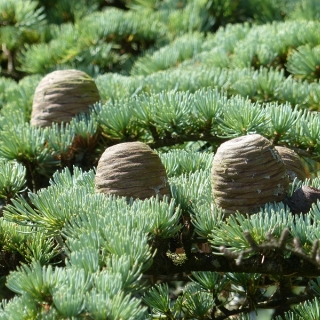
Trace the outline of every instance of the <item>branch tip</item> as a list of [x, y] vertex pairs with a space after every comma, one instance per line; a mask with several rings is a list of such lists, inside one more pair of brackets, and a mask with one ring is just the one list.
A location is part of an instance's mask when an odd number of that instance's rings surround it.
[[268, 242], [270, 242], [275, 238], [271, 235], [273, 234], [269, 231], [267, 232], [266, 232], [265, 236]]
[[293, 242], [295, 249], [301, 251], [302, 249], [301, 242], [299, 238], [295, 237], [293, 240]]
[[238, 257], [235, 262], [237, 264], [235, 265], [239, 265], [237, 266], [241, 265], [243, 257], [243, 252], [240, 252], [240, 255], [239, 253]]
[[285, 244], [287, 240], [290, 233], [288, 228], [286, 228], [282, 231], [279, 241], [279, 248], [282, 249], [285, 247]]
[[313, 243], [313, 244], [311, 252], [311, 258], [316, 261], [317, 261], [317, 258], [319, 258], [319, 250], [318, 252], [319, 246], [319, 241], [317, 238]]
[[244, 231], [244, 235], [247, 241], [250, 245], [253, 250], [258, 250], [258, 246], [257, 244], [251, 235], [249, 231]]

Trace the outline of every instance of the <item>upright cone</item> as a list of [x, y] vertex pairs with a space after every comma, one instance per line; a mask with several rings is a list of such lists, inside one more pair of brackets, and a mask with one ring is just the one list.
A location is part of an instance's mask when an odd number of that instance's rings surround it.
[[230, 140], [222, 144], [218, 149], [214, 157], [212, 168], [212, 187], [215, 203], [220, 207], [225, 209], [226, 215], [234, 213], [237, 210], [243, 213], [251, 213], [268, 202], [275, 202], [282, 201], [285, 197], [288, 186], [288, 179], [285, 165], [277, 151], [267, 139], [258, 134], [244, 136]]
[[288, 148], [280, 146], [276, 146], [275, 148], [278, 152], [286, 166], [286, 171], [290, 181], [292, 181], [296, 178], [303, 181], [307, 178], [306, 173], [302, 163], [297, 153], [296, 153], [292, 150]]
[[70, 69], [72, 70], [60, 70], [50, 73], [43, 78], [38, 85], [35, 91], [31, 117], [31, 124], [37, 126], [43, 127], [50, 126], [53, 122], [57, 123], [68, 122], [77, 114], [89, 111], [89, 106], [100, 100], [100, 95], [94, 80], [82, 71]]
[[164, 196], [169, 196], [170, 192], [168, 187], [166, 171], [158, 155], [147, 145], [141, 142], [128, 142], [126, 143], [121, 143], [106, 149], [99, 160], [95, 179], [96, 191], [104, 193], [127, 197], [127, 199], [134, 198], [144, 199], [158, 196], [160, 199]]

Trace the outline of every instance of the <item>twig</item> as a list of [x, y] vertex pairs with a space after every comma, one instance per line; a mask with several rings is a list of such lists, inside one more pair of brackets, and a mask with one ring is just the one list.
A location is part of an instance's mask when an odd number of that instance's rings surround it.
[[250, 245], [252, 250], [254, 251], [258, 250], [258, 246], [256, 242], [254, 240], [249, 231], [245, 231], [244, 234], [244, 235], [246, 239]]
[[319, 241], [318, 239], [314, 241], [311, 252], [311, 255], [310, 255], [312, 259], [317, 261], [317, 259], [319, 255]]
[[284, 229], [278, 241], [269, 233], [266, 236], [267, 241], [259, 245], [256, 243], [248, 231], [244, 231], [244, 235], [250, 246], [250, 248], [243, 250], [239, 252], [233, 252], [229, 249], [222, 247], [220, 248], [220, 252], [224, 254], [226, 257], [231, 258], [236, 260], [236, 264], [239, 265], [242, 263], [243, 259], [248, 257], [255, 253], [260, 253], [264, 254], [268, 251], [273, 251], [282, 252], [285, 250], [314, 265], [320, 270], [319, 240], [315, 240], [313, 244], [312, 250], [310, 255], [306, 254], [303, 249], [299, 238], [293, 238], [293, 247], [287, 245], [288, 239], [290, 233], [288, 229]]

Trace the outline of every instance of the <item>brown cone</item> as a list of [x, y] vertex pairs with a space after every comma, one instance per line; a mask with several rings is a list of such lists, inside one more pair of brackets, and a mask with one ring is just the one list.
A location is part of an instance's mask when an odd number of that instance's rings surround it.
[[227, 215], [233, 213], [237, 210], [243, 213], [250, 213], [269, 202], [275, 202], [282, 201], [285, 197], [288, 186], [288, 180], [285, 166], [280, 156], [268, 139], [265, 138], [258, 134], [252, 134], [230, 140], [220, 145], [214, 157], [212, 168], [212, 187], [215, 203], [220, 207], [224, 209]]
[[49, 126], [53, 123], [69, 122], [75, 115], [89, 111], [89, 106], [100, 100], [99, 92], [95, 83], [87, 74], [81, 71], [72, 69], [70, 70], [59, 70], [48, 74], [41, 80], [35, 91], [32, 110], [31, 121], [31, 125], [43, 127]]
[[96, 191], [108, 194], [112, 194], [129, 198], [135, 198], [144, 199], [158, 196], [160, 199], [164, 196], [169, 196], [170, 193], [167, 178], [166, 171], [158, 155], [147, 145], [141, 142], [128, 142], [126, 143], [121, 143], [106, 149], [99, 160], [95, 179]]
[[277, 150], [286, 166], [286, 171], [290, 181], [292, 181], [296, 178], [303, 181], [305, 180], [307, 176], [302, 163], [297, 153], [296, 153], [292, 150], [288, 148], [280, 146], [276, 146], [275, 149]]
[[289, 207], [292, 213], [296, 214], [303, 213], [308, 213], [311, 208], [313, 203], [317, 203], [317, 200], [320, 200], [320, 190], [312, 187], [306, 186], [302, 186], [302, 187], [296, 190], [292, 195], [292, 196], [284, 201]]

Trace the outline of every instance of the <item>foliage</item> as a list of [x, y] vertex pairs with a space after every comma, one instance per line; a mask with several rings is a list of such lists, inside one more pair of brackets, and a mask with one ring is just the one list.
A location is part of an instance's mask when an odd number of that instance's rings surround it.
[[7, 1], [0, 1], [0, 7], [1, 15], [0, 17], [1, 31], [0, 35], [1, 41], [8, 51], [17, 50], [22, 45], [26, 43], [33, 43], [38, 41], [41, 35], [41, 29], [45, 23], [44, 18], [45, 20], [44, 7], [37, 8], [37, 2], [31, 1], [14, 1], [11, 0]]
[[[109, 0], [58, 0], [53, 3], [43, 0], [0, 0], [1, 77], [0, 86], [0, 274], [11, 294], [0, 305], [0, 319], [225, 319], [229, 318], [250, 319], [250, 313], [291, 304], [291, 309], [284, 309], [275, 319], [319, 319], [319, 266], [320, 202], [313, 198], [306, 214], [293, 214], [285, 203], [267, 203], [254, 213], [226, 215], [215, 203], [211, 187], [210, 170], [215, 151], [225, 140], [257, 132], [275, 144], [296, 150], [312, 170], [305, 181], [293, 181], [286, 192], [289, 198], [300, 186], [320, 187], [317, 171], [320, 157], [319, 78], [319, 50], [320, 38], [319, 5], [316, 0], [247, 1], [201, 0]], [[155, 150], [166, 170], [171, 197], [129, 200], [95, 191], [95, 169], [104, 150], [113, 144], [141, 140]], [[89, 113], [76, 115], [69, 123], [53, 124], [47, 128], [34, 127], [29, 123], [35, 89], [42, 78], [51, 71], [72, 68], [83, 70], [94, 78], [102, 100], [89, 108]], [[295, 287], [303, 287], [298, 295]]]
[[175, 39], [175, 40], [166, 46], [161, 48], [157, 51], [153, 52], [152, 55], [147, 55], [143, 57], [136, 60], [131, 70], [131, 75], [146, 75], [178, 65], [182, 61], [192, 58], [200, 50], [202, 43], [203, 39], [203, 35], [199, 33], [193, 34], [187, 34]]
[[319, 47], [310, 48], [310, 46], [306, 45], [304, 46], [298, 47], [296, 52], [292, 53], [289, 57], [288, 62], [287, 69], [295, 76], [307, 79], [318, 79], [318, 68], [319, 62], [318, 58], [319, 54]]

